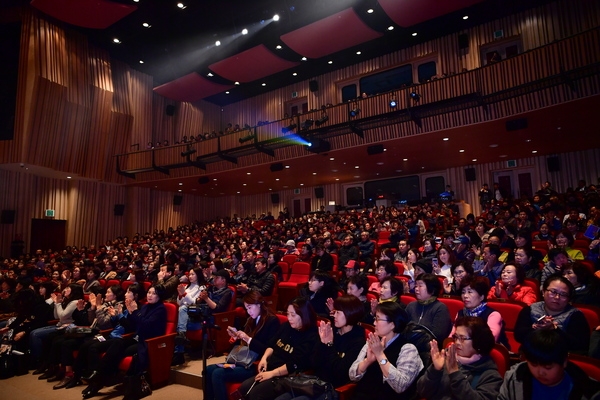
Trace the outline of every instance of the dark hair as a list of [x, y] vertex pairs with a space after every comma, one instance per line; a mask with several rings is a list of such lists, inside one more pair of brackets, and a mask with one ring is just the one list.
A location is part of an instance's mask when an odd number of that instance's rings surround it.
[[301, 317], [302, 325], [300, 331], [305, 331], [311, 329], [316, 326], [317, 315], [307, 298], [301, 297], [296, 297], [289, 302], [287, 306], [292, 306], [297, 314]]
[[452, 265], [451, 268], [451, 274], [454, 274], [455, 269], [460, 266], [462, 266], [467, 274], [470, 276], [474, 274], [474, 270], [470, 262], [464, 261], [458, 261], [458, 262]]
[[134, 283], [130, 285], [127, 289], [129, 291], [134, 294], [134, 298], [138, 301], [144, 299], [146, 296], [146, 292], [144, 288], [142, 283], [138, 282], [134, 282]]
[[456, 255], [452, 249], [447, 245], [442, 245], [437, 251], [437, 256], [439, 260], [441, 250], [445, 250], [448, 254], [449, 256], [448, 264], [452, 265], [456, 263], [457, 259], [456, 260]]
[[87, 271], [89, 272], [91, 271], [94, 275], [94, 280], [98, 280], [101, 273], [101, 270], [99, 268], [95, 267]]
[[489, 253], [496, 256], [496, 258], [499, 258], [502, 253], [500, 246], [493, 244], [488, 244], [483, 247], [488, 247], [489, 249]]
[[361, 289], [362, 287], [363, 291], [362, 294], [365, 295], [367, 294], [369, 286], [369, 282], [367, 277], [364, 275], [356, 275], [352, 277], [348, 280], [348, 284], [352, 283], [352, 284], [356, 285], [357, 289]]
[[166, 285], [160, 284], [154, 284], [156, 285], [152, 285], [148, 290], [154, 288], [156, 295], [158, 295], [160, 301], [163, 301], [165, 298], [167, 294], [167, 290], [165, 286]]
[[563, 274], [564, 276], [564, 271], [568, 269], [572, 269], [577, 278], [577, 281], [581, 284], [589, 285], [591, 284], [595, 285], [593, 289], [597, 289], [599, 283], [599, 279], [594, 275], [590, 269], [583, 264], [577, 261], [574, 262], [562, 267]]
[[512, 262], [513, 263], [508, 263], [503, 266], [501, 272], [508, 266], [513, 266], [515, 269], [517, 279], [517, 283], [521, 285], [524, 281], [526, 277], [526, 273], [523, 267]]
[[391, 277], [386, 277], [381, 283], [382, 286], [385, 282], [389, 281], [390, 283], [390, 289], [392, 294], [396, 294], [396, 296], [400, 296], [404, 293], [403, 290], [403, 283], [399, 280], [397, 278], [393, 277], [389, 276]]
[[491, 330], [487, 323], [484, 319], [477, 317], [467, 317], [459, 317], [455, 323], [455, 327], [463, 326], [469, 330], [469, 334], [472, 339], [472, 345], [479, 355], [488, 356], [495, 344], [495, 339]]
[[487, 295], [490, 289], [489, 281], [487, 278], [480, 276], [470, 276], [463, 280], [460, 287], [461, 292], [465, 287], [469, 286], [474, 290], [481, 296], [487, 297]]
[[394, 263], [394, 261], [390, 259], [391, 260], [382, 260], [378, 262], [378, 268], [384, 267], [386, 274], [391, 274], [391, 276], [396, 276], [398, 273], [398, 268]]
[[[68, 302], [75, 300], [79, 300], [84, 298], [84, 294], [83, 287], [78, 284], [72, 283], [67, 286], [71, 288], [71, 292], [68, 298]], [[63, 300], [63, 303], [66, 307], [66, 304]]]
[[380, 313], [387, 317], [388, 321], [394, 323], [394, 327], [393, 332], [398, 333], [403, 332], [410, 319], [410, 318], [406, 312], [398, 303], [394, 302], [382, 302], [377, 305], [375, 311]]
[[252, 337], [265, 326], [266, 321], [269, 316], [274, 316], [274, 314], [267, 306], [262, 295], [257, 290], [251, 290], [245, 294], [243, 298], [243, 303], [249, 304], [260, 305], [260, 317], [257, 325], [255, 320], [251, 318], [248, 318], [244, 326], [244, 332], [248, 334], [251, 338]]
[[259, 258], [258, 257], [255, 261], [255, 265], [257, 263], [259, 263], [266, 266], [268, 265], [267, 259], [266, 259], [263, 257]]
[[116, 301], [121, 302], [124, 300], [124, 295], [125, 291], [123, 289], [120, 285], [114, 285], [107, 288], [107, 290], [110, 289], [115, 296], [116, 300]]
[[521, 237], [527, 240], [525, 246], [527, 247], [531, 247], [532, 245], [532, 235], [530, 230], [526, 228], [523, 228], [518, 231], [516, 236], [514, 237]]
[[568, 339], [565, 333], [560, 329], [537, 329], [530, 332], [525, 339], [521, 346], [520, 351], [524, 358], [529, 362], [542, 365], [548, 365], [556, 363], [562, 366], [567, 359], [568, 355]]
[[550, 283], [557, 280], [563, 283], [568, 287], [569, 293], [569, 302], [573, 299], [575, 291], [575, 287], [574, 286], [568, 279], [561, 275], [557, 274], [553, 274], [548, 277], [544, 282], [542, 288], [543, 291], [546, 291], [548, 288]]
[[[523, 250], [527, 257], [530, 258], [530, 262], [533, 261], [533, 255], [534, 257], [533, 249], [530, 247], [517, 247], [514, 252], [515, 254], [518, 249]], [[536, 267], [535, 264], [534, 267]]]
[[207, 283], [201, 267], [193, 267], [191, 270], [192, 272], [193, 270], [197, 277], [197, 283], [199, 286]]
[[441, 288], [441, 284], [437, 276], [433, 274], [428, 273], [424, 273], [419, 275], [416, 279], [416, 281], [422, 281], [426, 286], [428, 294], [433, 296], [437, 296], [440, 292]]
[[356, 325], [363, 319], [365, 311], [363, 304], [357, 297], [350, 295], [343, 295], [334, 300], [334, 309], [343, 312], [346, 319], [346, 325]]
[[559, 231], [556, 234], [554, 238], [554, 241], [556, 241], [556, 238], [561, 234], [567, 238], [568, 242], [567, 247], [572, 247], [574, 243], [574, 239], [573, 235], [568, 229], [564, 228]]

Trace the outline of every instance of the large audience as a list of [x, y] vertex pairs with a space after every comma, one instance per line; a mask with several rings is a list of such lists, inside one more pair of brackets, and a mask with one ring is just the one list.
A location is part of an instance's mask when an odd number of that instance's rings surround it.
[[[292, 398], [281, 377], [309, 370], [338, 387], [354, 382], [354, 398], [368, 398], [375, 390], [391, 398], [537, 398], [552, 392], [551, 398], [591, 398], [600, 387], [568, 359], [568, 353], [600, 358], [600, 326], [591, 326], [581, 309], [600, 307], [600, 194], [581, 180], [576, 187], [557, 194], [547, 181], [532, 198], [508, 199], [497, 186], [480, 191], [481, 215], [459, 215], [457, 203], [446, 198], [438, 202], [334, 212], [317, 211], [293, 218], [285, 208], [276, 218], [270, 214], [231, 217], [112, 239], [101, 245], [45, 249], [1, 260], [0, 326], [4, 344], [11, 344], [14, 353], [28, 355], [33, 374], [54, 383], [53, 389], [72, 388], [85, 383], [84, 398], [94, 397], [107, 383], [124, 356], [137, 354], [128, 374], [144, 374], [150, 362], [142, 340], [165, 334], [166, 314], [163, 303], [174, 303], [179, 309], [173, 366], [184, 364], [189, 330], [198, 329], [193, 311], [211, 315], [238, 307], [236, 323], [220, 333], [256, 352], [258, 365], [249, 369], [234, 365], [210, 366], [206, 396], [226, 400], [225, 382], [238, 382], [245, 398]], [[307, 262], [310, 272], [293, 299], [277, 308], [286, 318], [277, 319], [264, 301], [278, 292], [296, 263]], [[504, 347], [522, 360], [503, 376], [490, 355], [496, 345]], [[70, 326], [90, 326], [113, 330], [103, 336], [64, 336]], [[520, 305], [515, 327], [507, 328], [501, 305], [507, 303]], [[459, 301], [459, 308], [455, 309], [445, 300]], [[555, 396], [561, 389], [565, 397]]]

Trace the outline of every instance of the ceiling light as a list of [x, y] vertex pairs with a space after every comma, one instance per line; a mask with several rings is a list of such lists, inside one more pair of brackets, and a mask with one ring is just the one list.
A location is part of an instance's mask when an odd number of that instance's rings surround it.
[[231, 93], [228, 91], [226, 91], [225, 94], [227, 94], [227, 95]]
[[240, 85], [240, 82], [236, 81], [235, 83], [234, 81], [234, 85]]
[[145, 62], [142, 60], [140, 60], [139, 63], [142, 64]]
[[330, 161], [334, 161], [335, 159], [336, 158], [332, 157], [331, 156]]
[[277, 49], [279, 50], [283, 48], [282, 47], [281, 45], [277, 45], [276, 48]]
[[504, 155], [500, 155], [499, 157], [504, 158], [508, 157], [507, 156], [505, 153]]
[[339, 181], [339, 178], [334, 179], [337, 181]]
[[396, 172], [402, 172], [402, 170], [396, 170]]
[[266, 83], [262, 83], [263, 88], [265, 85], [266, 87]]
[[464, 153], [465, 150], [464, 149], [460, 149], [459, 151], [460, 153]]
[[394, 30], [394, 26], [389, 26], [387, 29], [390, 31]]
[[443, 138], [443, 141], [447, 141], [450, 139], [446, 137], [447, 138]]
[[242, 31], [242, 35], [247, 35], [248, 33], [248, 29], [244, 28]]
[[286, 165], [285, 168], [288, 169], [291, 167], [288, 165]]
[[408, 159], [406, 158], [404, 158], [403, 161], [408, 161]]
[[247, 172], [247, 175], [251, 175], [251, 172]]
[[277, 178], [276, 177], [276, 181], [279, 181], [281, 179]]
[[143, 25], [143, 27], [148, 28], [152, 26], [148, 23], [145, 22], [141, 25]]
[[360, 112], [361, 111], [360, 108], [356, 107], [354, 108], [349, 111], [349, 115], [352, 117], [353, 117], [357, 116]]
[[301, 183], [300, 186], [303, 186], [305, 184]]
[[114, 43], [119, 44], [122, 42], [117, 38], [114, 38], [113, 41]]
[[470, 16], [467, 15], [463, 16], [463, 20], [467, 20], [469, 17]]
[[185, 9], [187, 6], [184, 4], [180, 2], [181, 3], [177, 3], [177, 7], [181, 9]]
[[533, 150], [532, 152], [533, 154], [537, 153], [537, 150]]
[[182, 186], [184, 184], [180, 182], [179, 185], [180, 186]]
[[178, 192], [182, 192], [181, 188], [179, 191], [178, 189]]
[[355, 169], [358, 169], [359, 167], [360, 166], [355, 166]]
[[377, 162], [377, 165], [382, 166], [380, 165], [384, 165], [384, 163], [382, 162]]
[[243, 186], [247, 186], [246, 182], [245, 184], [244, 182]]
[[215, 76], [210, 72], [206, 75], [209, 77]]
[[356, 175], [358, 176], [354, 176], [354, 178], [360, 178], [360, 176]]
[[307, 57], [303, 57], [302, 56], [301, 61], [307, 61]]
[[297, 76], [297, 73], [295, 72], [291, 75], [296, 76]]
[[332, 169], [332, 172], [336, 173], [339, 171], [336, 169]]
[[331, 60], [327, 62], [329, 63], [327, 64], [333, 64], [333, 61]]
[[240, 194], [240, 191], [237, 191], [237, 194]]
[[413, 33], [412, 34], [413, 37], [417, 36], [417, 32], [415, 32]]
[[397, 102], [395, 98], [392, 98], [389, 103], [389, 107], [392, 108], [398, 107], [397, 106]]
[[357, 51], [356, 54], [356, 55], [360, 55], [363, 53], [361, 51]]
[[476, 162], [478, 160], [476, 159], [472, 159], [473, 162]]
[[71, 179], [72, 177], [71, 176], [67, 176], [67, 179]]
[[410, 96], [415, 103], [419, 102], [420, 98], [420, 95], [414, 91], [413, 90], [410, 94]]
[[371, 14], [372, 13], [375, 11], [371, 8], [367, 10], [367, 13]]
[[279, 15], [275, 14], [273, 17], [273, 21], [279, 21], [280, 18]]
[[215, 46], [220, 46], [221, 44], [221, 43], [218, 39], [215, 43]]
[[317, 173], [315, 172], [311, 173], [314, 175], [317, 175]]

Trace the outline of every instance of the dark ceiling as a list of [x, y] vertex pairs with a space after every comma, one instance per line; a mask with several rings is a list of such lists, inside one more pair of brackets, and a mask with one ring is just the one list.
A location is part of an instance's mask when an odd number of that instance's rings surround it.
[[[542, 0], [329, 0], [180, 0], [186, 7], [182, 9], [177, 6], [178, 0], [3, 0], [1, 7], [29, 5], [87, 35], [92, 43], [109, 51], [114, 58], [125, 62], [135, 69], [154, 76], [155, 88], [196, 72], [215, 94], [198, 96], [219, 105], [226, 105], [299, 81], [304, 81], [325, 73], [453, 32], [459, 31], [549, 1]], [[360, 37], [348, 47], [320, 57], [300, 61], [303, 55], [284, 44], [285, 37], [302, 31], [309, 32], [314, 23], [326, 21], [331, 27], [334, 22], [330, 17], [351, 9], [360, 22], [346, 27], [349, 36], [361, 25], [366, 27], [376, 39], [365, 36], [362, 43]], [[224, 77], [215, 72], [215, 64], [259, 46], [282, 61], [280, 71], [266, 70], [266, 76], [236, 86], [232, 76]], [[328, 38], [303, 43], [296, 37], [296, 49], [318, 49]], [[285, 70], [285, 63], [292, 65], [296, 76], [292, 76], [289, 67]], [[281, 17], [278, 22], [271, 21], [275, 13]], [[250, 31], [246, 36], [239, 33], [245, 28]], [[214, 45], [218, 39], [222, 43], [218, 48]], [[113, 38], [118, 38], [121, 44], [114, 43]], [[81, 26], [96, 26], [92, 30]], [[100, 28], [106, 20], [108, 25]]]

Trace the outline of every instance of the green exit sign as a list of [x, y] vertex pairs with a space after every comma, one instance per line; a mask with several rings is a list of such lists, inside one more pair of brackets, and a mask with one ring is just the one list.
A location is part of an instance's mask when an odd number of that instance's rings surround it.
[[507, 163], [507, 167], [510, 168], [515, 168], [517, 165], [517, 161], [515, 160], [508, 160]]
[[56, 217], [55, 216], [55, 210], [51, 209], [46, 209], [45, 212], [45, 217], [52, 218]]

